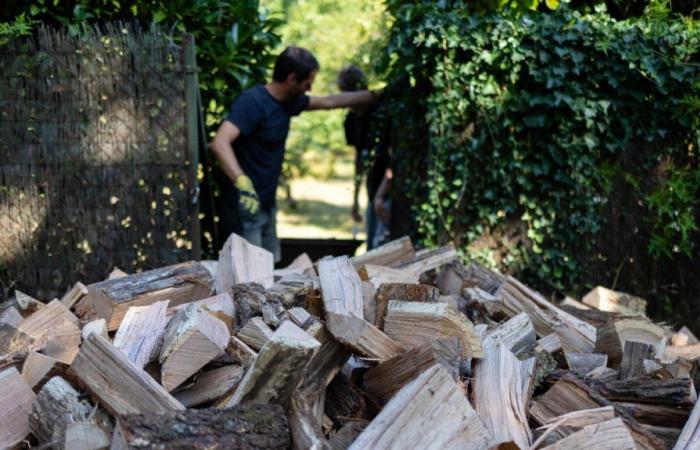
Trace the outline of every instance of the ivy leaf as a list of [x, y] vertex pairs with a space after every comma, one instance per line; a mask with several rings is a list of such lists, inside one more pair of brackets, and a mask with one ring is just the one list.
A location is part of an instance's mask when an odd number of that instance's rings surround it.
[[545, 3], [547, 7], [551, 10], [557, 10], [560, 4], [559, 0], [545, 0]]

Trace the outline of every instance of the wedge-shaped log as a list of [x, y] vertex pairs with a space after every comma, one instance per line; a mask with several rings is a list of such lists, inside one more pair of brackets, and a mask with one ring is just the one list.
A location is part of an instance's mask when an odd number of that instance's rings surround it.
[[27, 356], [22, 367], [22, 376], [30, 387], [36, 391], [41, 388], [43, 384], [47, 381], [49, 377], [63, 371], [66, 366], [62, 363], [54, 358], [35, 352], [31, 352]]
[[390, 301], [387, 311], [384, 330], [387, 335], [406, 347], [412, 347], [420, 344], [428, 340], [453, 336], [460, 339], [464, 357], [479, 357], [483, 356], [481, 341], [472, 323], [461, 313], [448, 305], [439, 303], [425, 303], [394, 301]]
[[[198, 306], [203, 308], [226, 322], [226, 317], [234, 320], [236, 316], [236, 311], [234, 303], [229, 293], [223, 293], [192, 302]], [[180, 305], [169, 307], [165, 316], [169, 319], [179, 310], [184, 308], [189, 304], [180, 304]]]
[[458, 259], [459, 256], [453, 244], [434, 249], [425, 249], [417, 252], [414, 260], [406, 264], [400, 266], [401, 269], [408, 273], [418, 276], [424, 273], [435, 269]]
[[254, 363], [257, 353], [246, 344], [235, 336], [231, 336], [226, 349], [226, 353], [241, 364], [246, 369], [250, 367]]
[[272, 336], [274, 332], [263, 320], [261, 317], [253, 317], [247, 321], [237, 334], [237, 337], [254, 350], [259, 351], [263, 346]]
[[608, 363], [611, 368], [618, 368], [622, 360], [626, 341], [634, 341], [649, 344], [655, 347], [656, 355], [663, 355], [666, 343], [665, 332], [663, 328], [643, 318], [623, 318], [614, 321], [604, 326], [598, 330], [596, 345], [595, 349], [596, 353], [603, 353], [607, 354], [609, 358]]
[[499, 343], [503, 345], [513, 353], [517, 353], [524, 349], [528, 348], [536, 343], [536, 334], [532, 323], [527, 314], [522, 313], [515, 316], [486, 333], [483, 345], [485, 347]]
[[625, 293], [612, 290], [601, 286], [598, 286], [583, 297], [582, 302], [587, 305], [602, 311], [618, 313], [626, 315], [638, 315], [645, 316], [647, 303], [644, 299]]
[[274, 257], [272, 253], [262, 248], [252, 244], [242, 237], [234, 233], [229, 236], [222, 249], [219, 256], [215, 286], [215, 292], [219, 294], [228, 292], [233, 285], [243, 283], [257, 283], [268, 289], [274, 283], [273, 276]]
[[292, 448], [296, 450], [305, 450], [309, 449], [322, 450], [331, 450], [330, 444], [323, 434], [321, 427], [315, 419], [312, 407], [309, 403], [307, 398], [297, 389], [292, 396], [288, 410], [287, 416], [292, 438]]
[[605, 354], [581, 353], [565, 352], [565, 359], [570, 370], [582, 376], [587, 374], [599, 367], [607, 367], [608, 356]]
[[70, 368], [73, 373], [83, 382], [102, 405], [115, 414], [157, 413], [175, 410], [184, 410], [183, 406], [149, 375], [142, 369], [136, 366], [106, 340], [97, 334], [91, 334], [83, 343], [79, 353]]
[[623, 355], [620, 367], [620, 379], [625, 380], [642, 376], [646, 374], [644, 363], [644, 361], [653, 359], [655, 355], [655, 347], [650, 344], [642, 342], [638, 342], [631, 340], [625, 342]]
[[532, 442], [532, 435], [529, 428], [526, 410], [530, 397], [535, 375], [535, 367], [536, 359], [532, 358], [522, 361], [515, 357], [513, 353], [499, 342], [494, 345], [485, 345], [485, 354], [482, 358], [476, 361], [474, 373], [473, 389], [474, 407], [486, 426], [491, 432], [494, 445], [515, 445], [522, 449], [528, 448]]
[[700, 402], [696, 402], [693, 408], [690, 416], [685, 424], [673, 450], [695, 450], [700, 448]]
[[461, 388], [441, 366], [437, 365], [425, 371], [416, 379], [402, 388], [389, 402], [352, 444], [349, 450], [360, 450], [375, 448], [404, 450], [409, 449], [455, 449], [478, 450], [492, 448], [490, 434], [466, 398]]
[[188, 408], [214, 401], [227, 395], [232, 393], [244, 376], [246, 370], [241, 366], [237, 364], [226, 366], [200, 373], [197, 377], [192, 386], [189, 387], [174, 394], [175, 398]]
[[303, 375], [303, 370], [314, 351], [320, 347], [320, 343], [288, 320], [282, 323], [273, 336], [261, 349], [254, 363], [248, 370], [231, 398], [225, 402], [224, 406], [229, 407], [244, 403], [273, 403], [286, 406], [293, 392]]
[[4, 323], [12, 326], [16, 327], [22, 322], [23, 318], [15, 306], [10, 306], [0, 313], [0, 324]]
[[411, 261], [415, 256], [415, 252], [410, 239], [407, 235], [401, 238], [387, 243], [381, 246], [371, 250], [363, 254], [350, 259], [351, 264], [357, 269], [361, 269], [365, 265], [373, 265], [391, 267], [396, 267], [404, 263]]
[[166, 325], [166, 313], [169, 301], [165, 300], [146, 306], [129, 308], [113, 340], [113, 345], [120, 350], [136, 365], [143, 368], [149, 362], [157, 358], [160, 352]]
[[376, 307], [376, 318], [374, 324], [381, 329], [384, 327], [384, 323], [387, 307], [390, 300], [412, 301], [419, 302], [436, 302], [441, 293], [436, 288], [428, 285], [418, 284], [394, 283], [380, 285], [375, 295]]
[[609, 406], [598, 408], [585, 410], [575, 411], [553, 418], [549, 419], [548, 424], [537, 429], [542, 432], [536, 441], [532, 444], [531, 448], [538, 448], [545, 443], [551, 441], [550, 434], [559, 427], [563, 425], [580, 428], [591, 425], [614, 419], [615, 415], [614, 408]]
[[319, 272], [321, 287], [323, 295], [324, 306], [327, 313], [331, 313], [349, 315], [357, 318], [364, 319], [363, 310], [363, 299], [361, 287], [361, 281], [356, 271], [350, 263], [346, 256], [325, 260], [319, 261]]
[[86, 421], [90, 415], [92, 408], [88, 402], [80, 398], [80, 394], [63, 378], [57, 376], [50, 379], [38, 393], [32, 407], [30, 417], [30, 429], [33, 435], [44, 445], [55, 441], [58, 445], [54, 446], [60, 448], [60, 444], [64, 442], [66, 429], [72, 423]]
[[364, 387], [368, 393], [376, 397], [381, 402], [385, 403], [404, 386], [416, 378], [426, 370], [438, 364], [444, 368], [453, 380], [457, 380], [461, 358], [460, 342], [457, 337], [427, 341], [368, 370], [364, 376]]
[[83, 340], [87, 338], [91, 333], [95, 333], [109, 340], [109, 336], [108, 332], [106, 319], [102, 318], [91, 321], [84, 325], [81, 331], [81, 335]]
[[70, 308], [82, 298], [88, 294], [87, 288], [82, 282], [77, 282], [60, 300], [66, 307]]
[[168, 324], [164, 336], [159, 360], [162, 365], [161, 370], [161, 383], [166, 390], [171, 391], [208, 363], [222, 354], [229, 343], [230, 334], [224, 322], [193, 304], [187, 307], [177, 312]]
[[0, 371], [0, 448], [11, 448], [25, 438], [29, 432], [29, 416], [33, 402], [35, 398], [35, 394], [16, 369], [14, 367]]
[[43, 309], [46, 305], [42, 302], [27, 294], [16, 289], [15, 294], [15, 303], [21, 314], [25, 317], [32, 314], [37, 311]]
[[333, 336], [340, 342], [348, 346], [355, 352], [361, 356], [381, 362], [399, 354], [405, 350], [404, 346], [399, 343], [388, 336], [376, 327], [364, 320], [350, 315], [338, 314], [329, 312], [326, 316], [326, 326]]
[[[687, 360], [695, 360], [700, 358], [700, 344], [691, 344], [693, 345], [681, 346], [669, 346], [664, 349], [663, 353], [657, 353], [657, 355], [662, 354], [665, 361], [672, 361], [679, 358], [683, 358]], [[658, 345], [657, 350], [658, 352]]]
[[35, 343], [35, 339], [31, 336], [9, 323], [2, 322], [4, 323], [0, 323], [0, 355], [16, 353], [30, 352], [38, 347]]
[[133, 306], [145, 306], [159, 301], [170, 300], [170, 307], [209, 297], [212, 288], [213, 280], [210, 274], [204, 266], [197, 262], [191, 261], [183, 263], [138, 273], [120, 278], [103, 281], [88, 286], [88, 296], [98, 316], [107, 319], [109, 331], [117, 330], [128, 309]]
[[368, 282], [376, 288], [378, 288], [383, 284], [392, 283], [415, 284], [419, 284], [419, 276], [405, 271], [401, 269], [397, 269], [388, 267], [368, 264], [359, 269], [358, 272], [362, 280]]
[[637, 447], [628, 429], [620, 417], [600, 423], [586, 426], [579, 431], [568, 436], [552, 445], [545, 447], [546, 450], [635, 450]]

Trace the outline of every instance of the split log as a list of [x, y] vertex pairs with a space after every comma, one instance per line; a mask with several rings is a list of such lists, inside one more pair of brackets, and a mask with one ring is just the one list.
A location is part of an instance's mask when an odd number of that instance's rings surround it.
[[626, 315], [638, 315], [645, 316], [647, 303], [644, 299], [628, 294], [611, 290], [600, 286], [598, 286], [583, 297], [582, 302], [597, 309], [602, 311], [620, 313]]
[[237, 337], [255, 351], [259, 351], [263, 346], [272, 336], [274, 332], [263, 320], [261, 317], [253, 317], [247, 321], [237, 334]]
[[474, 305], [484, 314], [494, 320], [501, 320], [506, 319], [514, 315], [512, 310], [506, 306], [505, 301], [500, 297], [496, 297], [492, 294], [478, 287], [470, 287], [464, 289], [462, 294], [467, 300], [469, 302]]
[[95, 333], [99, 335], [108, 340], [109, 340], [109, 336], [108, 332], [106, 319], [100, 318], [89, 322], [83, 326], [81, 333], [82, 339], [85, 340], [91, 333]]
[[697, 399], [697, 395], [693, 383], [691, 379], [681, 379], [659, 380], [640, 378], [621, 381], [613, 381], [605, 383], [598, 387], [602, 395], [610, 400], [644, 403], [665, 404], [681, 406], [688, 405], [693, 405]]
[[250, 367], [254, 362], [258, 354], [246, 344], [235, 336], [231, 336], [225, 352], [230, 355], [233, 359], [237, 361], [246, 369]]
[[671, 346], [684, 346], [689, 345], [689, 336], [686, 334], [678, 333], [674, 333], [671, 338]]
[[15, 290], [15, 302], [21, 314], [26, 317], [32, 314], [45, 308], [46, 305], [42, 302], [29, 295], [22, 292], [18, 290]]
[[352, 420], [354, 421], [349, 421], [344, 425], [330, 438], [329, 443], [333, 450], [347, 450], [357, 437], [367, 426], [369, 422], [365, 420]]
[[356, 271], [350, 263], [347, 257], [338, 257], [319, 262], [319, 274], [325, 309], [327, 313], [333, 313], [353, 316], [357, 318], [364, 319], [363, 310], [363, 300], [361, 286], [361, 281]]
[[700, 343], [700, 342], [693, 332], [689, 330], [686, 326], [683, 326], [677, 333], [682, 334], [688, 337], [688, 344], [691, 345]]
[[257, 283], [268, 289], [274, 284], [273, 275], [274, 257], [272, 253], [267, 250], [250, 243], [242, 237], [234, 233], [229, 236], [220, 253], [217, 268], [217, 274], [215, 284], [215, 292], [219, 294], [229, 292], [232, 286], [243, 283]]
[[391, 300], [388, 307], [384, 330], [387, 335], [406, 347], [412, 347], [420, 344], [428, 340], [454, 336], [460, 339], [464, 357], [483, 357], [483, 351], [479, 337], [476, 332], [472, 323], [461, 313], [444, 304], [436, 303], [422, 303], [397, 301]]
[[88, 294], [87, 288], [82, 282], [77, 282], [60, 300], [66, 307], [71, 308], [75, 304], [82, 298]]
[[96, 334], [91, 334], [84, 342], [70, 369], [88, 388], [101, 404], [114, 414], [155, 413], [184, 409], [184, 407], [142, 369], [136, 366], [106, 340]]
[[156, 414], [129, 415], [120, 418], [118, 428], [123, 437], [125, 445], [129, 448], [144, 448], [144, 442], [149, 449], [221, 449], [240, 448], [281, 450], [291, 448], [290, 433], [284, 410], [277, 405], [242, 405], [237, 407], [223, 410], [215, 408], [199, 409], [190, 409], [186, 411]]
[[325, 389], [333, 379], [348, 359], [349, 354], [346, 348], [339, 342], [332, 338], [324, 327], [316, 328], [320, 323], [316, 321], [306, 326], [307, 333], [320, 342], [321, 346], [316, 350], [304, 369], [304, 373], [298, 390], [309, 399], [316, 399]]
[[27, 436], [29, 432], [29, 416], [35, 396], [35, 394], [16, 369], [14, 367], [0, 371], [0, 448], [12, 448]]
[[[191, 302], [202, 308], [206, 309], [209, 313], [222, 320], [229, 325], [233, 326], [236, 315], [235, 305], [231, 296], [229, 293], [223, 293], [203, 299]], [[168, 308], [166, 315], [167, 319], [169, 319], [177, 313], [180, 309], [183, 309], [190, 303], [186, 303]]]
[[568, 436], [552, 445], [545, 447], [545, 450], [636, 450], [637, 447], [628, 429], [620, 417], [610, 420], [592, 425], [585, 426], [579, 431]]
[[615, 418], [615, 413], [612, 406], [593, 409], [574, 411], [555, 418], [549, 419], [547, 425], [538, 428], [537, 430], [542, 432], [536, 441], [532, 444], [531, 448], [537, 448], [547, 443], [553, 443], [554, 440], [552, 434], [556, 430], [563, 425], [574, 428], [580, 428], [610, 420]]
[[226, 401], [224, 406], [229, 407], [244, 403], [274, 403], [286, 406], [303, 373], [303, 369], [314, 351], [321, 346], [319, 342], [311, 337], [290, 321], [285, 321], [275, 332], [271, 339], [264, 345], [254, 363], [248, 370], [245, 376], [230, 399]]
[[657, 355], [663, 355], [663, 361], [672, 361], [678, 358], [682, 358], [688, 360], [695, 360], [700, 358], [700, 344], [692, 344], [694, 345], [681, 346], [677, 347], [673, 346], [669, 346], [664, 349], [660, 354], [657, 346]]
[[12, 306], [4, 310], [0, 316], [0, 324], [4, 323], [16, 328], [20, 324], [23, 319], [22, 315], [19, 312], [16, 307]]
[[107, 279], [111, 280], [116, 279], [122, 278], [127, 276], [130, 275], [119, 268], [115, 266], [110, 272], [108, 275]]
[[536, 341], [536, 351], [545, 351], [552, 354], [563, 350], [562, 347], [561, 340], [556, 333], [550, 334], [541, 338]]
[[106, 433], [96, 424], [83, 422], [70, 424], [66, 430], [65, 435], [64, 448], [72, 450], [98, 450], [110, 448], [110, 440]]
[[374, 324], [381, 329], [384, 327], [384, 323], [387, 307], [390, 300], [395, 300], [419, 302], [436, 302], [440, 294], [437, 288], [428, 285], [420, 284], [392, 283], [383, 284], [378, 288], [375, 296], [376, 306], [376, 320]]
[[211, 402], [228, 395], [232, 394], [245, 374], [244, 368], [239, 365], [229, 365], [198, 374], [193, 384], [189, 387], [174, 394], [175, 398], [186, 407], [190, 408]]
[[165, 300], [146, 306], [129, 308], [113, 340], [113, 345], [120, 350], [137, 366], [143, 368], [149, 362], [156, 359], [160, 352], [166, 325], [166, 312], [169, 301]]
[[363, 299], [363, 313], [364, 317], [368, 322], [377, 325], [377, 303], [375, 297], [378, 289], [374, 285], [367, 281], [361, 281], [361, 288]]
[[449, 295], [461, 295], [464, 289], [467, 288], [472, 287], [473, 284], [468, 281], [469, 276], [467, 270], [459, 260], [456, 260], [449, 263], [444, 266], [436, 278], [436, 285], [442, 294]]
[[53, 376], [63, 372], [65, 365], [56, 359], [36, 352], [30, 352], [24, 362], [22, 369], [22, 376], [29, 386], [37, 392], [47, 380]]
[[459, 258], [459, 256], [453, 244], [449, 244], [449, 245], [430, 250], [424, 250], [417, 252], [413, 261], [400, 266], [401, 269], [408, 273], [418, 276], [422, 274], [438, 268]]
[[39, 346], [35, 344], [35, 339], [31, 336], [8, 323], [0, 323], [0, 355], [4, 355], [31, 351]]
[[30, 430], [40, 443], [45, 444], [53, 442], [58, 443], [50, 446], [61, 449], [61, 445], [65, 440], [65, 433], [68, 426], [72, 423], [85, 421], [89, 418], [92, 408], [90, 404], [80, 398], [80, 394], [66, 381], [62, 378], [57, 376], [50, 379], [38, 393], [32, 405], [29, 421]]
[[237, 327], [241, 327], [249, 321], [252, 317], [261, 316], [267, 325], [273, 328], [277, 328], [282, 321], [286, 319], [286, 312], [282, 301], [282, 297], [265, 290], [261, 284], [248, 283], [234, 285], [229, 292], [234, 302], [236, 315], [235, 322]]
[[457, 337], [438, 339], [431, 341], [427, 341], [368, 370], [364, 376], [364, 386], [368, 393], [376, 397], [383, 403], [388, 402], [392, 396], [408, 383], [416, 378], [422, 373], [436, 364], [441, 365], [454, 381], [458, 379], [461, 357], [460, 342]]
[[287, 275], [279, 280], [271, 287], [267, 289], [267, 293], [279, 298], [285, 308], [291, 308], [297, 306], [307, 308], [309, 303], [309, 297], [317, 296], [320, 288], [320, 282], [318, 277], [314, 272], [311, 274], [297, 274]]
[[355, 352], [364, 357], [381, 362], [401, 353], [406, 349], [403, 346], [384, 333], [378, 328], [362, 319], [352, 316], [332, 313], [328, 312], [326, 319], [326, 325], [335, 338], [340, 342], [348, 346]]
[[117, 330], [128, 309], [133, 306], [146, 306], [164, 300], [170, 300], [170, 307], [209, 297], [212, 287], [213, 279], [205, 267], [197, 262], [191, 261], [166, 267], [138, 273], [124, 277], [100, 282], [88, 286], [89, 298], [98, 316], [107, 319], [109, 331]]
[[536, 344], [536, 334], [532, 323], [526, 313], [522, 313], [515, 316], [486, 333], [483, 344], [484, 347], [500, 343], [515, 354], [526, 348], [531, 347]]
[[586, 311], [591, 309], [591, 307], [577, 300], [567, 296], [559, 304], [560, 307], [564, 308], [569, 307], [581, 310], [585, 310]]
[[415, 256], [415, 252], [413, 246], [409, 237], [405, 236], [402, 238], [389, 242], [358, 256], [351, 258], [350, 262], [356, 269], [360, 269], [364, 266], [369, 265], [373, 265], [391, 267], [397, 267], [402, 264], [412, 260]]
[[606, 367], [607, 365], [608, 356], [604, 354], [584, 353], [575, 353], [565, 352], [565, 356], [567, 364], [570, 370], [582, 376], [587, 374], [599, 367]]
[[682, 407], [659, 404], [652, 404], [628, 402], [615, 402], [616, 405], [624, 409], [632, 417], [641, 424], [646, 424], [657, 425], [666, 427], [681, 428], [686, 422], [690, 414], [690, 407]]
[[473, 400], [474, 408], [493, 436], [492, 445], [515, 445], [522, 449], [528, 448], [532, 442], [532, 436], [528, 423], [526, 410], [533, 386], [535, 375], [535, 358], [531, 358], [524, 361], [517, 359], [507, 347], [498, 342], [495, 344], [485, 343], [485, 354], [483, 358], [476, 361], [474, 372], [473, 389]]
[[419, 284], [419, 276], [400, 269], [374, 265], [366, 265], [357, 271], [361, 279], [362, 280], [368, 282], [376, 288], [378, 288], [383, 284], [393, 283], [414, 284]]
[[171, 319], [166, 328], [159, 360], [162, 365], [161, 370], [161, 383], [166, 390], [171, 391], [208, 363], [222, 354], [229, 343], [230, 334], [227, 327], [223, 322], [191, 303], [187, 308], [181, 310]]
[[81, 332], [78, 327], [79, 321], [64, 304], [58, 300], [54, 300], [39, 311], [24, 319], [17, 328], [34, 339], [34, 347], [43, 349], [43, 353], [53, 357], [66, 364], [70, 364], [79, 350], [81, 339]]
[[700, 402], [696, 402], [688, 419], [684, 426], [673, 450], [695, 450], [700, 448]]
[[620, 366], [620, 379], [623, 380], [640, 377], [646, 374], [644, 364], [644, 360], [653, 359], [655, 355], [655, 346], [647, 343], [629, 340], [624, 343], [624, 349], [622, 359]]
[[[359, 450], [371, 448], [396, 449], [418, 448], [425, 449], [438, 449], [459, 448], [469, 450], [478, 450], [491, 448], [491, 435], [467, 400], [462, 390], [444, 369], [436, 365], [424, 372], [416, 379], [402, 388], [389, 402], [352, 444], [349, 450]], [[430, 411], [430, 415], [425, 415], [423, 411]]]
[[659, 355], [663, 354], [666, 342], [665, 332], [661, 327], [643, 318], [622, 318], [611, 323], [599, 329], [595, 349], [596, 353], [604, 353], [608, 355], [609, 359], [609, 367], [616, 368], [621, 364], [626, 341], [633, 341], [650, 344], [655, 347], [656, 354]]
[[304, 396], [297, 390], [291, 398], [287, 416], [292, 438], [293, 449], [298, 450], [306, 450], [310, 449], [319, 450], [331, 450], [330, 444], [323, 434], [321, 427], [317, 422], [314, 416], [312, 408], [309, 404]]
[[307, 253], [302, 253], [295, 258], [285, 269], [288, 270], [293, 270], [302, 273], [306, 272], [315, 273], [314, 268], [313, 262]]
[[586, 374], [585, 375], [585, 379], [595, 381], [605, 382], [619, 380], [619, 373], [617, 370], [602, 366], [595, 368]]

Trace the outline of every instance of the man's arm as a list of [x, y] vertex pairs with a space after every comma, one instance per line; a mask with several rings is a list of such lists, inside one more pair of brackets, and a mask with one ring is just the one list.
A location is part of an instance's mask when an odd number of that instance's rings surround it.
[[387, 205], [392, 183], [393, 173], [391, 168], [387, 168], [383, 179], [374, 197], [373, 204], [375, 211], [381, 221], [388, 225], [391, 221], [391, 212]]
[[361, 156], [361, 150], [356, 148], [355, 157], [355, 173], [354, 180], [353, 201], [351, 213], [354, 221], [358, 223], [362, 221], [361, 215], [359, 213], [359, 193], [362, 180], [363, 176], [363, 162]]
[[362, 91], [347, 92], [321, 97], [311, 97], [306, 110], [315, 110], [332, 109], [349, 107], [373, 103], [377, 98], [378, 95], [373, 91], [366, 90]]
[[217, 159], [223, 171], [233, 183], [240, 176], [244, 174], [233, 151], [232, 144], [240, 135], [240, 131], [236, 125], [228, 121], [224, 121], [220, 126], [211, 144], [211, 148]]

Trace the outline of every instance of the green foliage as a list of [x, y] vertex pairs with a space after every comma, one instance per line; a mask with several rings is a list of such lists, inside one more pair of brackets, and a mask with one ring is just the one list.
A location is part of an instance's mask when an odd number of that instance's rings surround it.
[[13, 21], [25, 16], [37, 21], [68, 27], [71, 32], [76, 33], [98, 24], [116, 21], [135, 21], [147, 28], [153, 22], [169, 33], [177, 43], [185, 32], [193, 33], [197, 46], [198, 65], [202, 68], [200, 75], [200, 85], [204, 104], [207, 109], [206, 122], [211, 131], [218, 126], [226, 109], [237, 93], [255, 83], [264, 81], [275, 56], [271, 51], [280, 42], [276, 30], [281, 21], [269, 17], [256, 0], [228, 1], [224, 0], [33, 0], [5, 5], [0, 13], [0, 22]]
[[5, 45], [13, 39], [19, 37], [28, 35], [31, 33], [33, 22], [27, 18], [25, 14], [21, 14], [16, 17], [10, 22], [0, 22], [0, 46]]
[[[417, 229], [424, 243], [434, 245], [449, 239], [509, 271], [519, 271], [531, 280], [558, 289], [579, 287], [605, 221], [602, 212], [611, 206], [610, 190], [625, 170], [637, 181], [635, 195], [650, 211], [652, 235], [647, 237], [650, 251], [660, 255], [675, 247], [689, 255], [698, 243], [698, 127], [691, 107], [698, 94], [700, 32], [692, 22], [656, 16], [618, 21], [610, 17], [602, 6], [588, 15], [564, 7], [549, 14], [509, 11], [476, 15], [465, 1], [388, 2], [394, 21], [385, 60], [396, 121], [396, 154], [399, 189], [411, 199]], [[671, 161], [673, 169], [661, 183], [656, 176], [661, 161]]]

